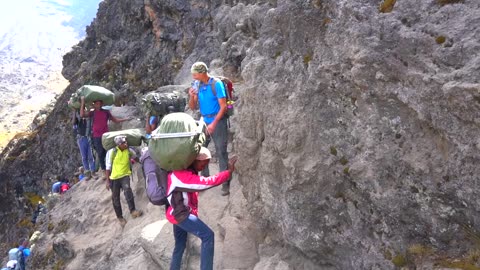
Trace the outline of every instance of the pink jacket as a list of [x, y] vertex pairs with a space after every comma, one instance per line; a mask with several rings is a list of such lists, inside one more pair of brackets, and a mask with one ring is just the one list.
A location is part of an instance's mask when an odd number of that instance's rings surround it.
[[167, 194], [169, 194], [168, 199], [170, 205], [167, 210], [166, 217], [171, 223], [178, 224], [182, 222], [191, 214], [198, 216], [198, 191], [205, 190], [219, 185], [227, 181], [230, 177], [230, 173], [228, 170], [219, 173], [213, 176], [207, 177], [199, 176], [194, 170], [188, 169], [184, 170], [174, 171], [168, 174], [168, 183]]

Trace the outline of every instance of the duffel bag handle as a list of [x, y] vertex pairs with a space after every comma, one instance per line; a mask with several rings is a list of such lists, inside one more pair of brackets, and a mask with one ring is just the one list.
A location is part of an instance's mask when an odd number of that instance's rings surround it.
[[204, 132], [203, 131], [206, 126], [206, 124], [202, 121], [196, 121], [197, 125], [197, 130], [193, 132], [188, 132], [168, 133], [162, 133], [152, 134], [151, 137], [153, 139], [175, 138], [180, 138], [196, 136], [197, 136]]
[[156, 139], [173, 138], [179, 138], [196, 136], [199, 133], [195, 132], [181, 132], [177, 133], [159, 133], [152, 135], [151, 139]]

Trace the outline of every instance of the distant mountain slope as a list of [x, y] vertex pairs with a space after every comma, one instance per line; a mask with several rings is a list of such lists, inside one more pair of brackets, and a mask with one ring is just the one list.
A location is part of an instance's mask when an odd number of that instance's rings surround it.
[[25, 0], [21, 1], [3, 1], [0, 11], [0, 100], [5, 101], [0, 103], [0, 150], [15, 133], [26, 130], [36, 113], [66, 87], [67, 83], [60, 75], [62, 56], [85, 35], [85, 26], [91, 22], [95, 15], [100, 0], [89, 0], [85, 1], [73, 0], [41, 0]]

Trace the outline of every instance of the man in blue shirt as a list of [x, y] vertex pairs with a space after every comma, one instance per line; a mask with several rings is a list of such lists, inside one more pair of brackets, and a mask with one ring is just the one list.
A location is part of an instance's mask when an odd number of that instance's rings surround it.
[[[228, 154], [227, 150], [228, 138], [228, 128], [226, 114], [227, 109], [226, 98], [226, 91], [224, 87], [223, 82], [208, 75], [208, 68], [206, 64], [202, 62], [195, 62], [191, 68], [192, 78], [197, 81], [189, 91], [189, 107], [193, 110], [199, 108], [204, 121], [207, 125], [207, 136], [214, 141], [215, 147], [219, 160], [219, 171], [224, 171], [228, 169]], [[229, 195], [230, 179], [222, 185], [222, 196]], [[209, 176], [209, 171], [207, 166], [202, 173], [203, 176]], [[205, 147], [207, 147], [211, 139], [207, 139]], [[215, 85], [212, 91], [213, 83]]]

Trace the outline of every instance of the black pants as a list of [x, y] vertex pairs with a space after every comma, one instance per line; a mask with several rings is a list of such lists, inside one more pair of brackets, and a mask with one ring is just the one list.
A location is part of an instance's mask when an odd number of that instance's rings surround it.
[[[224, 116], [217, 124], [215, 131], [211, 135], [207, 137], [207, 139], [204, 144], [204, 147], [208, 147], [211, 140], [213, 140], [215, 146], [215, 150], [218, 157], [219, 163], [219, 173], [228, 169], [228, 154], [227, 150], [228, 140], [228, 119]], [[209, 168], [208, 165], [201, 173], [204, 177], [210, 176]], [[229, 180], [227, 183], [229, 183], [230, 179]]]
[[112, 201], [113, 205], [117, 218], [121, 218], [123, 217], [121, 204], [120, 199], [120, 190], [123, 189], [125, 198], [127, 202], [130, 212], [134, 211], [135, 207], [134, 198], [132, 190], [130, 186], [130, 176], [126, 176], [119, 179], [113, 180], [111, 180]]
[[93, 142], [94, 149], [96, 150], [98, 158], [99, 158], [99, 164], [102, 170], [106, 170], [106, 165], [105, 161], [106, 155], [106, 150], [103, 148], [102, 141], [101, 137], [95, 138], [96, 137], [92, 138]]

